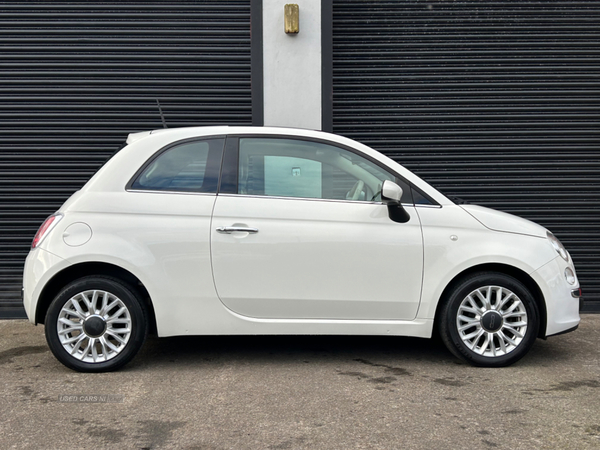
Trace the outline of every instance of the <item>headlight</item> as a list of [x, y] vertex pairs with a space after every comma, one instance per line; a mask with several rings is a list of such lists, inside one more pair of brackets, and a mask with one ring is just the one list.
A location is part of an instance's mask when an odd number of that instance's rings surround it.
[[565, 261], [569, 261], [569, 256], [567, 251], [560, 241], [550, 232], [548, 230], [547, 235], [547, 237], [556, 251]]
[[565, 278], [568, 284], [573, 285], [575, 285], [577, 281], [577, 279], [573, 270], [569, 267], [567, 267], [564, 272]]

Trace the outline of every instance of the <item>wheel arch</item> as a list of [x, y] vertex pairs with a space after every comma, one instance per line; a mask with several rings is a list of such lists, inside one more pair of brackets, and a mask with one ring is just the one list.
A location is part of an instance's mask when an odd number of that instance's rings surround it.
[[49, 307], [56, 296], [69, 282], [86, 276], [97, 275], [109, 276], [121, 280], [137, 291], [140, 295], [148, 312], [149, 324], [149, 333], [156, 333], [157, 329], [155, 313], [150, 296], [146, 288], [143, 284], [135, 275], [123, 268], [113, 264], [101, 262], [86, 262], [73, 265], [66, 268], [54, 275], [46, 284], [40, 294], [35, 315], [35, 323], [44, 323], [46, 314]]
[[547, 314], [545, 300], [541, 289], [531, 276], [519, 268], [505, 264], [497, 263], [487, 263], [471, 267], [457, 274], [447, 285], [443, 291], [438, 301], [436, 308], [434, 323], [434, 329], [437, 329], [441, 309], [452, 289], [465, 277], [474, 273], [487, 272], [496, 272], [511, 276], [525, 285], [531, 293], [536, 303], [540, 317], [540, 324], [538, 337], [545, 339], [546, 335]]

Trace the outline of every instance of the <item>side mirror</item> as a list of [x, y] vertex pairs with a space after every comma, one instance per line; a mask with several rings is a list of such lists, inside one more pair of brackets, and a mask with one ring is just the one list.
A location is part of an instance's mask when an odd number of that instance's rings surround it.
[[384, 180], [381, 191], [381, 195], [383, 203], [390, 205], [391, 204], [401, 204], [401, 200], [403, 193], [402, 188], [395, 183], [389, 180]]
[[381, 191], [382, 200], [387, 206], [390, 219], [395, 222], [400, 223], [405, 223], [410, 220], [410, 216], [407, 211], [403, 207], [401, 201], [403, 193], [402, 188], [395, 183], [389, 180], [384, 180]]

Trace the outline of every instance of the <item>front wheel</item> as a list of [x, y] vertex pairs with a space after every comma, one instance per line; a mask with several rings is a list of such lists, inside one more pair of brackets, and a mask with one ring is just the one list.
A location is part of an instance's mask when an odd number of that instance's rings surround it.
[[497, 367], [507, 366], [521, 359], [531, 348], [537, 336], [539, 327], [539, 316], [535, 300], [527, 288], [518, 280], [510, 276], [499, 273], [488, 272], [470, 275], [459, 282], [450, 293], [442, 307], [439, 319], [439, 328], [442, 339], [450, 351], [460, 358], [476, 366]]
[[147, 315], [137, 292], [126, 284], [115, 278], [100, 276], [92, 276], [79, 279], [66, 286], [56, 297], [48, 309], [45, 321], [45, 332], [47, 341], [51, 350], [57, 359], [67, 367], [82, 372], [103, 372], [115, 370], [123, 366], [135, 356], [144, 343], [147, 333]]

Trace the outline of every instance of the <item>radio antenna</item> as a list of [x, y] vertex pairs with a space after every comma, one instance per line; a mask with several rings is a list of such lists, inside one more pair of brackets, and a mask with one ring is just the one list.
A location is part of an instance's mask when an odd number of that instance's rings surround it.
[[156, 102], [159, 110], [160, 116], [162, 120], [163, 126], [164, 128], [168, 128], [166, 124], [166, 122], [163, 113], [160, 103], [158, 99], [156, 99]]

